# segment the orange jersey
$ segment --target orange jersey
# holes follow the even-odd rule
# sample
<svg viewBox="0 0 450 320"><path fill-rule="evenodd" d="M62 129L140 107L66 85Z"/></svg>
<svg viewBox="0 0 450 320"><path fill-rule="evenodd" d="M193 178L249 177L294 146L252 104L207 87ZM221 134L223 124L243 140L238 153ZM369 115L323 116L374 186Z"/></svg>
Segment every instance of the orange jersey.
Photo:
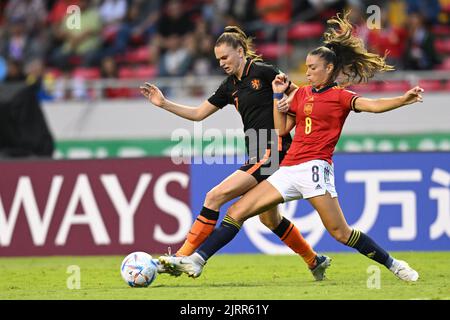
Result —
<svg viewBox="0 0 450 320"><path fill-rule="evenodd" d="M315 90L311 85L299 88L294 97L290 108L289 113L296 116L296 126L294 139L284 159L281 164L283 166L289 166L320 159L332 163L332 156L336 145L340 136L344 123L349 113L354 107L354 103L357 97L356 93L350 91L338 86L334 84L323 88L319 90Z"/></svg>

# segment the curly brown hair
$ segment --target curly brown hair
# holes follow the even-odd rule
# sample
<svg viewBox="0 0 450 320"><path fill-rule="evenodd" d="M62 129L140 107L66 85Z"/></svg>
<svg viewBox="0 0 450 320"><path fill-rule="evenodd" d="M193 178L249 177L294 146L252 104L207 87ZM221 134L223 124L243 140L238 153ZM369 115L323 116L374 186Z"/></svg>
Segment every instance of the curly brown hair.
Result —
<svg viewBox="0 0 450 320"><path fill-rule="evenodd" d="M327 21L329 28L324 34L324 45L315 49L308 54L313 55L318 55L323 58L326 62L334 65L334 69L329 82L335 81L341 75L344 77L341 82L342 85L348 85L357 83L366 82L378 72L393 71L394 67L387 64L385 60L388 53L387 51L383 57L379 55L367 51L362 40L352 34L353 28L348 19L350 11L345 11L342 18L340 13ZM332 25L337 25L337 28L333 28Z"/></svg>

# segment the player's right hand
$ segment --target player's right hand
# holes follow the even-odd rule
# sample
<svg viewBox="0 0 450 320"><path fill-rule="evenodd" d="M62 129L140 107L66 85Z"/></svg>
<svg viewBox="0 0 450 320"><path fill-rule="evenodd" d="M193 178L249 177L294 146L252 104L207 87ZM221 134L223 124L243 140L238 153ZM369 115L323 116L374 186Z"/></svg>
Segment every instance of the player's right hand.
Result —
<svg viewBox="0 0 450 320"><path fill-rule="evenodd" d="M284 93L288 87L289 86L289 82L287 80L287 76L284 74L278 74L272 82L272 88L274 93Z"/></svg>
<svg viewBox="0 0 450 320"><path fill-rule="evenodd" d="M411 104L417 102L423 102L423 99L422 94L424 91L424 89L418 86L415 87L409 90L405 93L403 97L404 101L404 105Z"/></svg>
<svg viewBox="0 0 450 320"><path fill-rule="evenodd" d="M165 97L159 89L159 88L154 85L147 82L145 82L144 85L140 86L140 90L141 94L147 98L150 102L156 106L161 107L163 107L165 101Z"/></svg>

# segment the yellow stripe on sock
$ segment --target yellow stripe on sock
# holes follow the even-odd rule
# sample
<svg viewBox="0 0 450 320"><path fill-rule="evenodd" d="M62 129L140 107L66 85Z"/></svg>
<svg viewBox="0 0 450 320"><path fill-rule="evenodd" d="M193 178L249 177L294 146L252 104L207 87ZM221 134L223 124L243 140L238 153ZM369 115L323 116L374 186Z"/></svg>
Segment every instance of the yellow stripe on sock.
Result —
<svg viewBox="0 0 450 320"><path fill-rule="evenodd" d="M359 238L359 231L357 230L355 230L353 239L352 240L350 245L353 247L356 243Z"/></svg>
<svg viewBox="0 0 450 320"><path fill-rule="evenodd" d="M348 241L347 240L347 245L350 246L351 246L350 243L351 245L353 238L354 240L355 235L355 231L353 230Z"/></svg>
<svg viewBox="0 0 450 320"><path fill-rule="evenodd" d="M241 225L239 223L229 216L226 216L224 219L224 221L228 223L233 225L234 226L239 229L241 228Z"/></svg>
<svg viewBox="0 0 450 320"><path fill-rule="evenodd" d="M357 237L354 242L354 244L355 246L357 242L358 242L361 235L361 231L358 230Z"/></svg>
<svg viewBox="0 0 450 320"><path fill-rule="evenodd" d="M358 230L354 230L353 236L352 236L350 241L349 242L349 246L353 247L358 241L360 237L360 233L362 233Z"/></svg>
<svg viewBox="0 0 450 320"><path fill-rule="evenodd" d="M233 219L229 217L228 219L223 219L228 223L233 225L237 228L240 229L241 227L241 225Z"/></svg>

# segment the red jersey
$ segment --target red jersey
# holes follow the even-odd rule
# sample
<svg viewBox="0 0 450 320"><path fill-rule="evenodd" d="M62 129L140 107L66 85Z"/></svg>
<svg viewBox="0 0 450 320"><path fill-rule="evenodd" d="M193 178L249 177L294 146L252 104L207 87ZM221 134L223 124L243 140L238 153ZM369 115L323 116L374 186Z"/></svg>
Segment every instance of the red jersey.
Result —
<svg viewBox="0 0 450 320"><path fill-rule="evenodd" d="M332 164L332 156L342 130L345 120L352 109L354 110L354 103L357 97L356 93L350 91L338 86L335 84L316 90L309 85L299 88L294 97L290 107L289 113L296 116L296 126L294 139L286 155L280 166L292 166L312 160L325 160Z"/></svg>

